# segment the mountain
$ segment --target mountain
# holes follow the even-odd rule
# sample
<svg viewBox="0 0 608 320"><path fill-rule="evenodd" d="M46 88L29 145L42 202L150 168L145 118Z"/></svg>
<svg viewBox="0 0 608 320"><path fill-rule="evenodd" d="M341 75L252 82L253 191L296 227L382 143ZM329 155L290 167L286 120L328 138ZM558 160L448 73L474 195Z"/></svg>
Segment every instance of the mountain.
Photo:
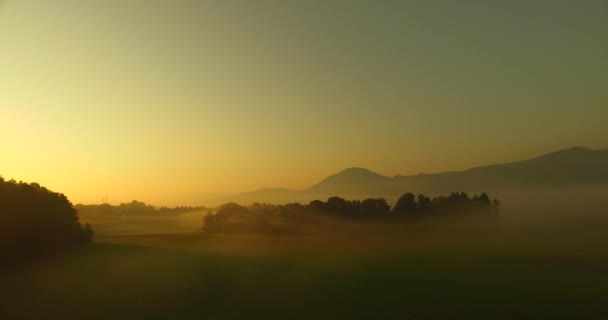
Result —
<svg viewBox="0 0 608 320"><path fill-rule="evenodd" d="M328 177L304 191L310 193L330 193L339 190L344 193L353 194L351 193L367 192L370 186L374 186L377 188L380 186L388 186L392 185L392 178L378 174L367 169L354 167L342 171Z"/></svg>
<svg viewBox="0 0 608 320"><path fill-rule="evenodd" d="M608 183L608 150L593 150L580 147L575 147L554 152L527 160L509 163L479 167L460 172L455 172L431 175L429 186L431 190L440 189L447 193L446 187L452 190L483 190L498 191L512 189L535 187L549 187ZM419 180L417 184L421 184Z"/></svg>
<svg viewBox="0 0 608 320"><path fill-rule="evenodd" d="M393 199L406 192L423 193L432 195L456 191L475 192L485 191L493 192L533 188L603 184L608 185L608 149L594 150L581 147L573 147L521 161L477 167L466 170L429 174L388 177L363 168L349 168L328 177L316 184L304 190L266 189L241 194L230 197L230 201L245 203L260 202L280 203L297 201L306 202L315 199L324 199L335 195L352 199L359 199L369 197L383 197Z"/></svg>

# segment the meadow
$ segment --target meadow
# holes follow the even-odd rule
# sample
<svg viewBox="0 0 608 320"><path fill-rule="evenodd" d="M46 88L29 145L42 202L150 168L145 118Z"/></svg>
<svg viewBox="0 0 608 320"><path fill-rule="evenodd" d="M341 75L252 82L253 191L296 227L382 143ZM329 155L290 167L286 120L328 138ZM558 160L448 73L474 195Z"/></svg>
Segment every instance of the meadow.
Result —
<svg viewBox="0 0 608 320"><path fill-rule="evenodd" d="M70 253L16 270L2 277L1 319L345 319L608 319L608 237L601 227L512 228L503 226L476 228L431 228L415 226L406 228L379 227L362 230L353 228L309 235L206 234L200 232L167 234L113 235L102 236Z"/></svg>

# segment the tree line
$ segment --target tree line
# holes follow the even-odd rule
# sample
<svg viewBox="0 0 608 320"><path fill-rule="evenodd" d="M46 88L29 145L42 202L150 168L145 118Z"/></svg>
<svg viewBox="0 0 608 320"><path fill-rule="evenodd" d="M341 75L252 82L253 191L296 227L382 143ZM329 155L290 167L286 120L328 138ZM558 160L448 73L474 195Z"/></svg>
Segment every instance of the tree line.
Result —
<svg viewBox="0 0 608 320"><path fill-rule="evenodd" d="M134 200L127 203L122 203L118 205L111 205L106 203L102 204L87 205L79 204L75 207L81 214L95 214L119 216L141 216L160 215L177 214L198 211L206 209L205 207L193 206L160 207L158 208L140 201Z"/></svg>
<svg viewBox="0 0 608 320"><path fill-rule="evenodd" d="M385 198L371 198L363 200L349 200L336 196L328 198L327 201L313 200L307 204L295 203L276 205L261 203L255 203L249 207L242 206L236 203L228 203L218 207L216 212L207 212L203 222L203 229L209 232L228 231L236 232L243 231L279 232L293 228L297 225L319 223L321 219L331 217L357 221L372 221L409 222L434 217L453 215L478 215L482 216L495 215L501 203L496 199L492 200L485 192L471 197L463 192L455 192L445 196L429 197L423 194L415 195L409 192L402 195L392 207Z"/></svg>

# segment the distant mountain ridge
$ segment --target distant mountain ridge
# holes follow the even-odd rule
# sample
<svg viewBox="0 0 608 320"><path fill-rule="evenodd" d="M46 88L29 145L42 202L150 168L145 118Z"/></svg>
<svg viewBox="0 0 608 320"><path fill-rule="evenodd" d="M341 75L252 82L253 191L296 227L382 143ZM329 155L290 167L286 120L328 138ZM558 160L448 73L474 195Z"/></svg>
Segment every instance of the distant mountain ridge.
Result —
<svg viewBox="0 0 608 320"><path fill-rule="evenodd" d="M346 169L328 177L316 184L303 190L293 190L270 188L239 194L225 199L245 203L257 202L280 203L299 201L306 202L315 199L323 199L335 195L351 199L359 199L369 197L383 197L392 199L406 192L437 194L455 191L475 192L486 191L491 192L522 188L599 184L608 184L608 149L599 149L595 150L582 147L574 147L553 152L526 160L476 167L467 170L405 176L388 177L364 168L355 167Z"/></svg>
<svg viewBox="0 0 608 320"><path fill-rule="evenodd" d="M388 185L392 182L392 178L385 176L379 174L364 168L353 167L339 172L324 179L320 182L304 190L304 191L316 193L331 192L338 188L339 188L343 191L348 190L356 191L360 188L366 188L370 185Z"/></svg>

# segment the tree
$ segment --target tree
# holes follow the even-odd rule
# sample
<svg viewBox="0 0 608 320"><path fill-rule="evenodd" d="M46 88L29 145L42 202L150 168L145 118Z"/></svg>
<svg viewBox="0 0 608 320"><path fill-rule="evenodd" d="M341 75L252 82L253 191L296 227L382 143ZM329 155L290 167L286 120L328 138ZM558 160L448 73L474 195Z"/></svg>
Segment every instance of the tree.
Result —
<svg viewBox="0 0 608 320"><path fill-rule="evenodd" d="M213 213L210 211L205 214L203 221L203 229L205 230L209 230L213 229L215 220L214 217Z"/></svg>
<svg viewBox="0 0 608 320"><path fill-rule="evenodd" d="M8 261L15 259L42 255L67 249L76 245L87 242L92 240L93 232L90 225L81 226L77 212L65 195L51 191L34 182L30 184L21 182L0 180L0 255Z"/></svg>
<svg viewBox="0 0 608 320"><path fill-rule="evenodd" d="M360 204L360 212L361 216L366 217L384 217L390 213L390 206L387 201L383 198L379 198L375 199L367 199L363 200Z"/></svg>
<svg viewBox="0 0 608 320"><path fill-rule="evenodd" d="M501 206L501 202L497 199L495 199L492 201L492 205L497 209Z"/></svg>
<svg viewBox="0 0 608 320"><path fill-rule="evenodd" d="M394 210L395 213L400 215L404 215L406 216L414 214L417 210L417 206L415 197L413 193L406 193L400 197L395 205Z"/></svg>
<svg viewBox="0 0 608 320"><path fill-rule="evenodd" d="M219 207L215 215L215 221L220 223L225 222L232 220L239 219L239 220L243 218L243 216L249 213L249 209L234 202L230 202Z"/></svg>
<svg viewBox="0 0 608 320"><path fill-rule="evenodd" d="M427 213L433 210L433 206L432 201L430 198L420 193L417 197L418 203L418 207L420 212Z"/></svg>
<svg viewBox="0 0 608 320"><path fill-rule="evenodd" d="M323 212L325 208L325 204L323 201L319 200L312 200L308 205L308 207L314 211L319 212Z"/></svg>
<svg viewBox="0 0 608 320"><path fill-rule="evenodd" d="M486 206L490 206L491 205L491 201L488 195L484 192L479 197L479 201L482 205Z"/></svg>
<svg viewBox="0 0 608 320"><path fill-rule="evenodd" d="M334 197L330 197L325 204L325 208L330 212L332 213L343 214L343 215L347 213L348 209L348 204L346 200L342 198L335 196Z"/></svg>
<svg viewBox="0 0 608 320"><path fill-rule="evenodd" d="M83 238L85 242L89 242L92 241L94 233L89 223L86 223L83 230Z"/></svg>

